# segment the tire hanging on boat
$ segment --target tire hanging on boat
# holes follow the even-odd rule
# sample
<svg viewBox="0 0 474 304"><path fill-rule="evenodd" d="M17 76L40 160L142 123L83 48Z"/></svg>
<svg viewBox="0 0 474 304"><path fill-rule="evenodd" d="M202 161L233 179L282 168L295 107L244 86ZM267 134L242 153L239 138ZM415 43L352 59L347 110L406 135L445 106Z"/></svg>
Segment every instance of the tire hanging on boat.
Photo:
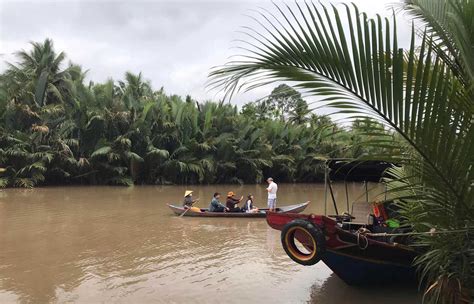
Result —
<svg viewBox="0 0 474 304"><path fill-rule="evenodd" d="M301 265L313 265L319 262L324 254L326 249L325 242L325 237L320 227L307 220L299 219L295 219L284 226L281 233L281 239L282 245L285 251L290 258ZM302 252L295 243L295 238L303 245L307 252Z"/></svg>

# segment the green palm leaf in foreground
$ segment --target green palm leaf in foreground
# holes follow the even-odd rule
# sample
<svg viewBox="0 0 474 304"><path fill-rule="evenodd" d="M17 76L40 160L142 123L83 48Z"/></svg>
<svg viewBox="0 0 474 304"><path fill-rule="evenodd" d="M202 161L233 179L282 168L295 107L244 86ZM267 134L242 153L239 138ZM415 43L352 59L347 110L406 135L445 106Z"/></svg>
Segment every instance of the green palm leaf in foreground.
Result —
<svg viewBox="0 0 474 304"><path fill-rule="evenodd" d="M456 39L450 40L450 46L458 56L440 54L442 39L428 30L418 40L413 26L409 50L399 49L395 17L392 21L379 17L370 20L364 13L360 14L357 7L345 5L343 9L309 3L299 4L294 7L276 5L275 14L265 10L257 13L255 19L261 30L246 27L243 53L239 58L213 70L210 75L211 86L223 89L229 97L240 90L248 90L276 81L292 81L296 87L312 95L326 97L322 102L351 116L371 115L399 133L406 143L406 149L398 149L392 138L380 139L366 144L382 147L391 154L375 155L403 164L402 169L391 169L396 177L390 183L391 190L405 211L406 219L420 232L434 228L440 231L469 230L453 237L451 241L439 242L447 236L419 238L419 243L426 249L417 261L424 281L428 283L425 299L435 301L466 301L474 295L474 239L472 227L474 192L472 188L474 181L474 159L473 96L470 69L473 53L455 51ZM472 10L473 1L461 1L455 3L458 11ZM467 24L455 25L472 35L473 31L472 17ZM445 8L452 4L439 1ZM460 24L466 17L457 19ZM410 3L412 9L416 4Z"/></svg>

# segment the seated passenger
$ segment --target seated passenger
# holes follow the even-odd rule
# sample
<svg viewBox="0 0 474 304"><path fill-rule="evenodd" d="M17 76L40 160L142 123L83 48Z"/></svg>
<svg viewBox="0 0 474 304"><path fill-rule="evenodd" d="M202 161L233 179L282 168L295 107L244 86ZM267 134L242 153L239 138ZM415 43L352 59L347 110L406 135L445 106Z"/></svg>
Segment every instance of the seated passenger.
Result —
<svg viewBox="0 0 474 304"><path fill-rule="evenodd" d="M189 190L185 191L185 192L183 204L183 207L186 209L190 208L198 199L194 200L192 199L192 195L193 191Z"/></svg>
<svg viewBox="0 0 474 304"><path fill-rule="evenodd" d="M230 212L241 212L241 210L237 205L242 201L243 197L242 195L240 199L236 199L234 196L236 195L231 191L229 193L228 191L226 203L227 208L229 208Z"/></svg>
<svg viewBox="0 0 474 304"><path fill-rule="evenodd" d="M243 207L242 206L242 211L246 212L247 213L255 213L259 212L259 210L258 208L253 206L253 200L254 198L252 194L249 194L247 198L247 200Z"/></svg>
<svg viewBox="0 0 474 304"><path fill-rule="evenodd" d="M214 194L209 207L209 212L222 212L229 211L229 208L228 208L221 203L220 203L219 199L220 197L220 193L215 192Z"/></svg>

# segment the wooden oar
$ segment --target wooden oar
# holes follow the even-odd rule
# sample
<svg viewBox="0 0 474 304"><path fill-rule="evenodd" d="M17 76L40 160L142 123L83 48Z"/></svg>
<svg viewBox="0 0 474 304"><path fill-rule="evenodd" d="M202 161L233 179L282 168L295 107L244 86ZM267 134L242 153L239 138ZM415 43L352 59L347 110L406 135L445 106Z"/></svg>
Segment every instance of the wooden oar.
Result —
<svg viewBox="0 0 474 304"><path fill-rule="evenodd" d="M199 198L197 199L193 202L192 202L191 206L190 206L178 217L181 217L185 215L191 208L195 203L199 201Z"/></svg>

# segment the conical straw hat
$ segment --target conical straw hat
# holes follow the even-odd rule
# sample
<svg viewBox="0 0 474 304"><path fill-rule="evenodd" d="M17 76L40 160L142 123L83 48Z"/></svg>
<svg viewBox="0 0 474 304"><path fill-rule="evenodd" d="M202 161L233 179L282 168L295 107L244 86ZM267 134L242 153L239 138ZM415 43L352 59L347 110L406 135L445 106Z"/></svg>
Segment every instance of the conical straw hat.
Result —
<svg viewBox="0 0 474 304"><path fill-rule="evenodd" d="M184 197L185 197L193 193L194 192L190 190L186 190L185 193Z"/></svg>

